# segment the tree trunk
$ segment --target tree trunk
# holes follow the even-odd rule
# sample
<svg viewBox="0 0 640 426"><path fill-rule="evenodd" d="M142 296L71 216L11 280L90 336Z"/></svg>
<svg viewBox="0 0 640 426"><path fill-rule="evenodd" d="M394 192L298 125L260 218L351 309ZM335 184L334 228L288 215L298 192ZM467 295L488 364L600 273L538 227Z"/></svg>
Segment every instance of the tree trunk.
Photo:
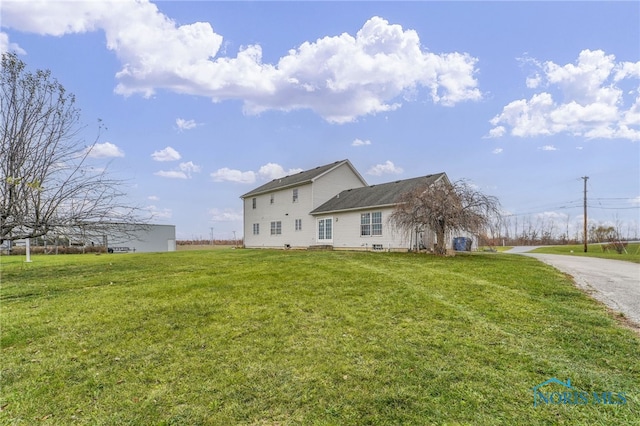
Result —
<svg viewBox="0 0 640 426"><path fill-rule="evenodd" d="M442 256L446 255L445 227L444 220L439 220L435 230L436 234L437 242L435 253Z"/></svg>

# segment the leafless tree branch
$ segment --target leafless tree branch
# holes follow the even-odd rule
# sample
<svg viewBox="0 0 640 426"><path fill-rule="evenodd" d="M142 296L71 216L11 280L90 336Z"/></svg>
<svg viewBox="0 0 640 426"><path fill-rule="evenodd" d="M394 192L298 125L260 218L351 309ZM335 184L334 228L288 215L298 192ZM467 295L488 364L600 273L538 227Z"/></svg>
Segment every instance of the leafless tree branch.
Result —
<svg viewBox="0 0 640 426"><path fill-rule="evenodd" d="M391 222L399 229L410 230L418 229L420 230L429 229L435 232L438 243L436 250L437 254L445 254L446 250L444 242L448 232L457 231L466 231L477 234L490 224L493 218L500 215L500 205L497 198L483 193L463 180L451 183L440 179L437 183L421 185L408 192L398 195L396 207L390 218Z"/></svg>
<svg viewBox="0 0 640 426"><path fill-rule="evenodd" d="M0 241L39 237L54 230L79 228L105 231L126 224L146 222L139 214L141 209L127 205L122 181L110 177L106 170L96 172L87 163L88 156L98 140L100 133L92 145L86 148L79 140L80 111L76 108L74 95L67 93L64 87L52 77L50 71L27 72L25 63L11 53L4 53L2 57L2 66L0 77Z"/></svg>

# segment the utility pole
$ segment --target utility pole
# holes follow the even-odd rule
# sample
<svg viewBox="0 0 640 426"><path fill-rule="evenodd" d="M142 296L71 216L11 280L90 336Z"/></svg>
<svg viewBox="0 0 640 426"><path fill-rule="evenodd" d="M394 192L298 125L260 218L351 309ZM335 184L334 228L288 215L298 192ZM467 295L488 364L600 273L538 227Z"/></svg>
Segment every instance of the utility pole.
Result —
<svg viewBox="0 0 640 426"><path fill-rule="evenodd" d="M584 222L583 226L584 242L584 252L586 253L588 250L587 244L588 240L587 231L587 182L589 178L588 176L581 177L584 181Z"/></svg>
<svg viewBox="0 0 640 426"><path fill-rule="evenodd" d="M212 227L210 227L210 244L213 245L214 245L214 233L213 235L214 228Z"/></svg>

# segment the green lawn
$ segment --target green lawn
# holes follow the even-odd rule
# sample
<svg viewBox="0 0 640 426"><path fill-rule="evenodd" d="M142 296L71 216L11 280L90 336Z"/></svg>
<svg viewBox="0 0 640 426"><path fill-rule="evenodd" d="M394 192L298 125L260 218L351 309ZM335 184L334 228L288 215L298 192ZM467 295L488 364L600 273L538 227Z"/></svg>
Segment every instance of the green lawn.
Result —
<svg viewBox="0 0 640 426"><path fill-rule="evenodd" d="M526 256L467 255L445 258L414 254L248 250L209 250L151 254L36 256L27 264L22 257L1 257L1 367L0 424L183 425L393 425L466 424L478 425L551 424L617 425L638 424L640 408L640 337L617 324L614 316L574 288L564 275ZM612 401L621 401L618 392L624 392L627 404L544 404L534 408L532 387L553 377L570 382L579 392L612 392ZM565 389L554 383L544 388L558 397Z"/></svg>
<svg viewBox="0 0 640 426"><path fill-rule="evenodd" d="M533 253L538 253L557 254L594 257L629 261L637 263L640 263L640 244L636 243L631 243L626 248L626 253L619 254L612 250L604 252L601 245L597 244L588 244L586 254L584 251L584 245L566 245L542 247L531 251Z"/></svg>

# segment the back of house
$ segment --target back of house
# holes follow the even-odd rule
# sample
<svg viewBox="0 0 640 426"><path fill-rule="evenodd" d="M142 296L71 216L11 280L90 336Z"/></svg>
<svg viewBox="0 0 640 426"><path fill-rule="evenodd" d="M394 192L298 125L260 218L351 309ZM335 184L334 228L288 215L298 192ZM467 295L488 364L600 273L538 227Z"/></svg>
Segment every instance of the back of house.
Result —
<svg viewBox="0 0 640 426"><path fill-rule="evenodd" d="M243 200L244 220L244 245L249 248L305 248L317 244L316 221L310 212L343 190L353 188L366 187L367 183L348 160L342 160L273 180L241 196Z"/></svg>

